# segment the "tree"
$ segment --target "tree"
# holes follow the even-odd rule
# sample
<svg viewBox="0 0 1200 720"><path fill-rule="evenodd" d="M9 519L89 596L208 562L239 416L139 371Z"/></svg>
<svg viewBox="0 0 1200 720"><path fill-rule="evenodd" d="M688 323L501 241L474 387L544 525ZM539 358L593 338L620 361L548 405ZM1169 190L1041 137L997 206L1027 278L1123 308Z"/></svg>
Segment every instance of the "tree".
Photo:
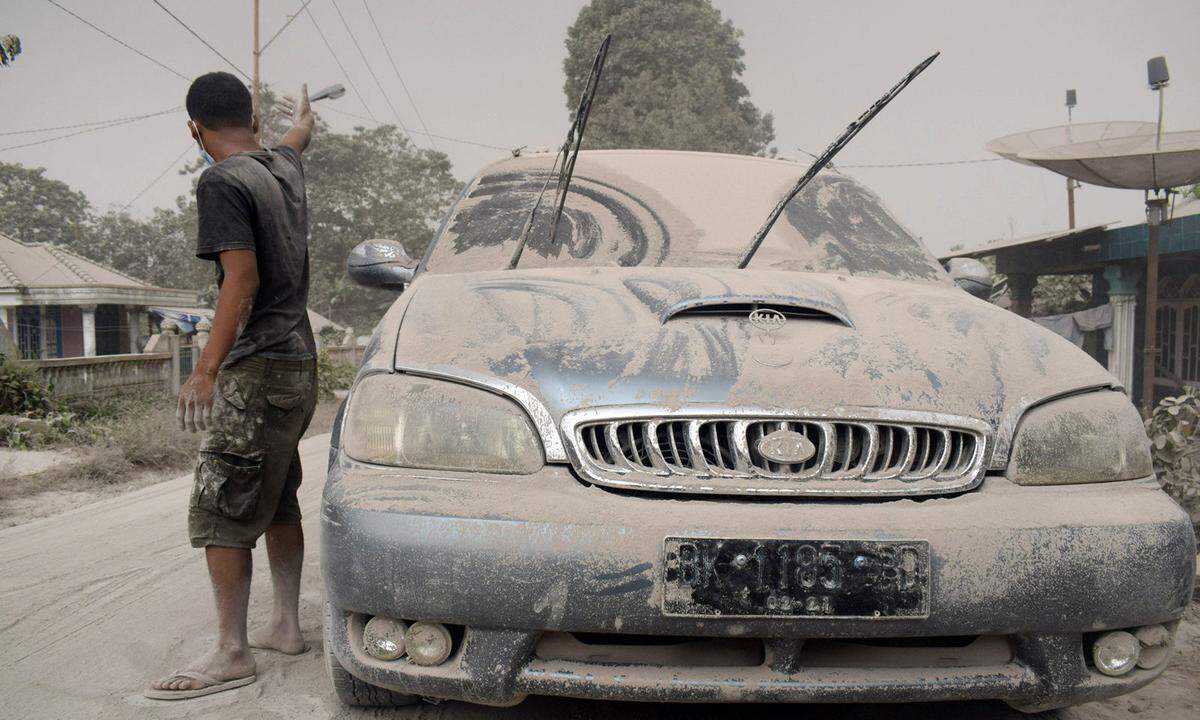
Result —
<svg viewBox="0 0 1200 720"><path fill-rule="evenodd" d="M351 249L362 240L378 237L400 240L412 257L421 257L432 238L436 227L461 184L452 176L449 159L440 152L416 148L407 137L390 125L372 129L356 128L352 134L327 133L316 137L306 156L306 177L308 181L311 277L310 306L338 322L359 329L370 327L395 298L394 292L367 290L352 284L346 274L345 263Z"/></svg>
<svg viewBox="0 0 1200 720"><path fill-rule="evenodd" d="M696 150L746 154L767 154L774 135L772 114L763 114L749 99L749 92L740 79L744 69L741 33L707 0L593 0L582 9L567 34L564 89L569 110L574 111L587 80L597 50L606 32L614 35L594 105L590 114L584 144L591 148L651 148Z"/></svg>
<svg viewBox="0 0 1200 720"><path fill-rule="evenodd" d="M91 206L86 196L60 181L45 177L45 168L28 168L19 164L0 162L0 231L24 242L47 242L71 245L76 245L85 237Z"/></svg>
<svg viewBox="0 0 1200 720"><path fill-rule="evenodd" d="M194 198L177 197L175 208L156 208L150 217L144 220L133 217L126 212L114 210L94 218L90 226L86 244L72 248L90 258L160 287L202 290L216 282L212 265L195 257L197 217Z"/></svg>

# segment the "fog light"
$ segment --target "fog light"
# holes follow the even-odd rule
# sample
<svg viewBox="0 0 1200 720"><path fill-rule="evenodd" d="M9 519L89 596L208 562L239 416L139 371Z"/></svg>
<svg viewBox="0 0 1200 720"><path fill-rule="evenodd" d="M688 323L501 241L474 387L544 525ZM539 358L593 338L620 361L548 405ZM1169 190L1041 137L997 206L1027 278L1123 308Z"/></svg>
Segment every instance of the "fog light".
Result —
<svg viewBox="0 0 1200 720"><path fill-rule="evenodd" d="M1105 634L1097 639L1093 647L1093 657L1096 668L1102 673L1111 676L1118 676L1128 673L1138 663L1140 647L1138 639L1128 632L1122 631L1113 631Z"/></svg>
<svg viewBox="0 0 1200 720"><path fill-rule="evenodd" d="M1154 669L1166 661L1173 647L1173 635L1164 625L1150 625L1138 629L1134 634L1140 645L1140 651L1137 666L1146 669Z"/></svg>
<svg viewBox="0 0 1200 720"><path fill-rule="evenodd" d="M449 657L452 647L452 639L448 630L441 623L415 622L409 627L405 637L405 643L409 657L414 663L424 666L433 666L441 664Z"/></svg>
<svg viewBox="0 0 1200 720"><path fill-rule="evenodd" d="M408 628L405 623L380 616L374 616L366 624L363 634L364 650L376 659L389 661L398 659L404 655L406 651L405 635Z"/></svg>

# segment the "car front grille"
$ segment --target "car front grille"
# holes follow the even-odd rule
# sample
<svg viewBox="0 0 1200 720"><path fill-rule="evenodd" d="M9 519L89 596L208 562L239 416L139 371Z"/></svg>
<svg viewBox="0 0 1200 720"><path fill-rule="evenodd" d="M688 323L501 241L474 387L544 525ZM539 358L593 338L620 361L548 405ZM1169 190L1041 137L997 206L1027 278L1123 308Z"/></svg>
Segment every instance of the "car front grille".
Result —
<svg viewBox="0 0 1200 720"><path fill-rule="evenodd" d="M656 491L702 493L798 495L920 495L959 491L976 485L983 475L989 434L986 426L974 419L904 412L870 411L829 415L762 413L699 413L677 412L631 415L628 408L583 410L568 414L564 422L576 467L583 476L599 484ZM764 456L758 447L763 438L780 429L804 435L815 451L801 462L779 463Z"/></svg>

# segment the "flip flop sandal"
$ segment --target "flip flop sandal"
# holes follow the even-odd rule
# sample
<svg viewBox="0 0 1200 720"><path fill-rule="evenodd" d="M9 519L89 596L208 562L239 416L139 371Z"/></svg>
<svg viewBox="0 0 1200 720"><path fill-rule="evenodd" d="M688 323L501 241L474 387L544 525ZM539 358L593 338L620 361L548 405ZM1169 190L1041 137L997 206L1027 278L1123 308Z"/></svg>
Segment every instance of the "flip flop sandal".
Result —
<svg viewBox="0 0 1200 720"><path fill-rule="evenodd" d="M171 674L170 679L178 678L196 680L204 685L199 688L183 690L158 689L148 688L143 693L144 697L151 699L166 700L179 700L196 698L248 685L256 681L256 675L225 681L218 680L200 672L192 671L179 671Z"/></svg>

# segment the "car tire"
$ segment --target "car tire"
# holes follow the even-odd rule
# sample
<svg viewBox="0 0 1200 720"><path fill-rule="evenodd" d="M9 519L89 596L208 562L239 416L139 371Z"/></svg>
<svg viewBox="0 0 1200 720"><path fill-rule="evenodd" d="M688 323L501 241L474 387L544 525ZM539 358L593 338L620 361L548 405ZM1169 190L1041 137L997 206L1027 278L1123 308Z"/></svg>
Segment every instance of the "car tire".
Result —
<svg viewBox="0 0 1200 720"><path fill-rule="evenodd" d="M412 705L420 701L417 696L400 693L362 681L347 671L334 656L331 647L329 625L331 618L331 613L327 604L326 610L324 640L324 653L326 661L327 672L335 694L342 704L355 707L400 707Z"/></svg>

